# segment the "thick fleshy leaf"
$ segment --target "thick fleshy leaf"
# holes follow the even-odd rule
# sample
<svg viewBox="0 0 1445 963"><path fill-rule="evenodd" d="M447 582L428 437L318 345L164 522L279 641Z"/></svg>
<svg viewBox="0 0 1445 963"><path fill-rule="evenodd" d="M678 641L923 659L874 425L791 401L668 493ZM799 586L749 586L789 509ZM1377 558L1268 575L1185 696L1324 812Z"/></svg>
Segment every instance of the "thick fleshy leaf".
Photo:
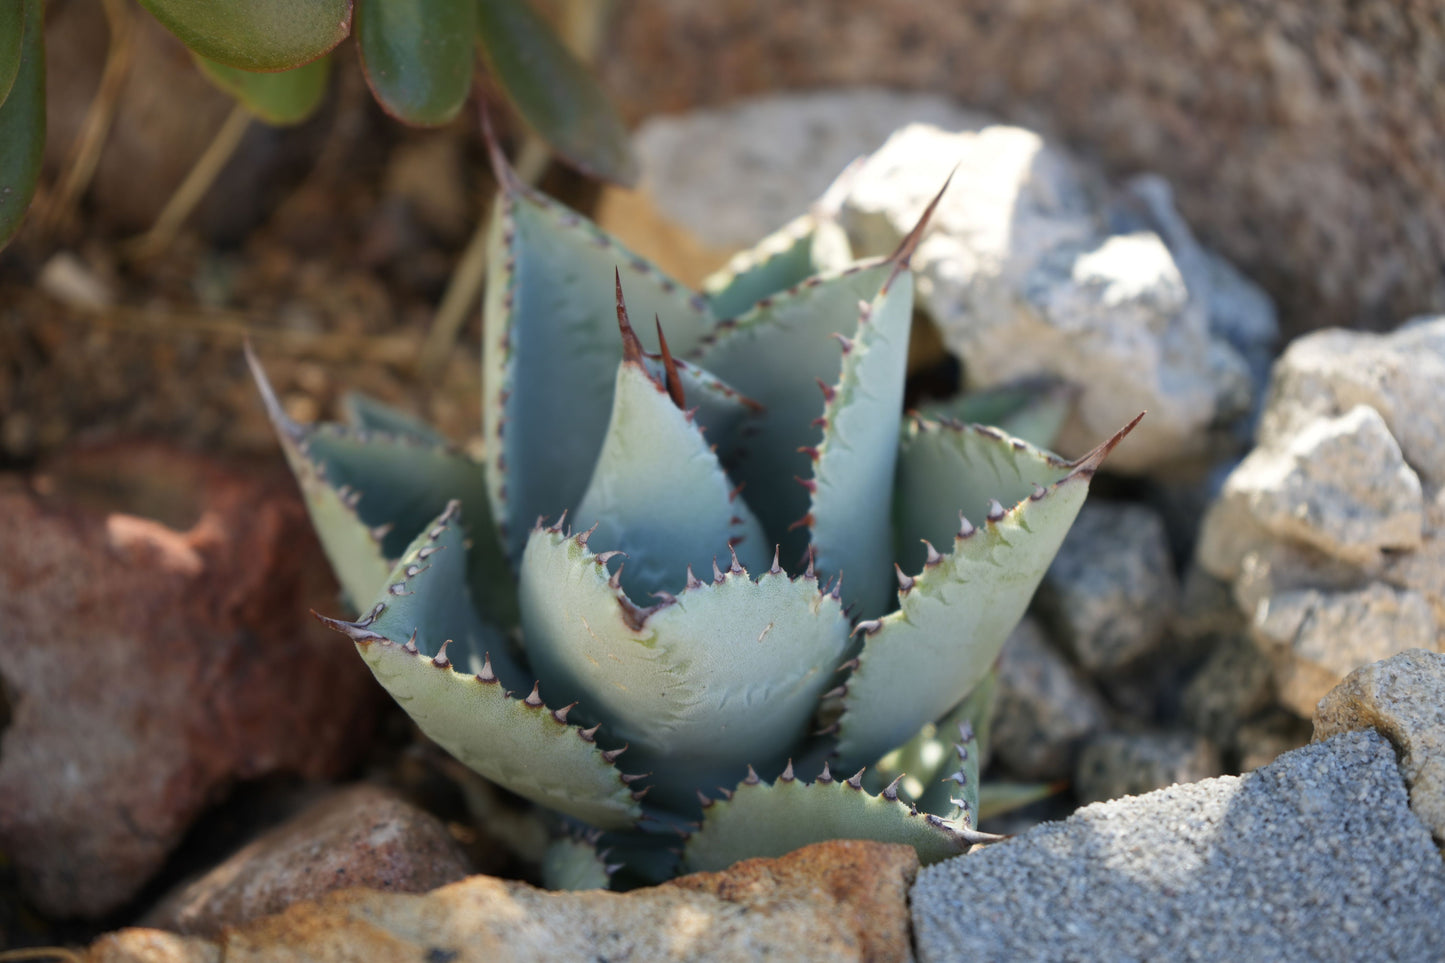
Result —
<svg viewBox="0 0 1445 963"><path fill-rule="evenodd" d="M143 6L195 53L222 64L253 71L282 71L303 65L324 55L344 39L351 29L352 0L247 0L243 2L218 2L214 0L140 0Z"/></svg>
<svg viewBox="0 0 1445 963"><path fill-rule="evenodd" d="M624 360L618 369L611 422L589 486L572 519L579 529L596 525L592 545L626 554L626 564L619 574L621 586L630 597L646 600L657 592L681 592L688 566L706 573L719 557L727 560L732 549L744 565L759 571L771 556L760 526L720 466L702 431L643 366L640 357Z"/></svg>
<svg viewBox="0 0 1445 963"><path fill-rule="evenodd" d="M13 0L0 5L0 105L4 104L18 74L22 60L22 45L27 7L35 0Z"/></svg>
<svg viewBox="0 0 1445 963"><path fill-rule="evenodd" d="M809 539L806 528L791 528L809 509L809 495L793 478L807 478L813 470L809 455L798 449L817 445L822 429L814 423L824 408L817 380L829 386L837 381L842 367L840 345L831 336L851 336L858 321L858 302L873 300L890 273L890 263L876 260L837 274L816 276L776 296L762 300L748 315L718 325L718 332L691 357L696 363L765 406L735 473L771 541L782 544L787 564L801 563Z"/></svg>
<svg viewBox="0 0 1445 963"><path fill-rule="evenodd" d="M421 443L434 446L445 446L449 441L424 422L407 413L359 392L350 392L343 398L343 406L348 422L361 431L409 437Z"/></svg>
<svg viewBox="0 0 1445 963"><path fill-rule="evenodd" d="M743 858L780 856L811 843L834 839L862 839L913 845L926 866L961 853L977 838L965 827L919 811L902 802L893 786L876 796L868 793L857 779L839 780L826 773L809 785L792 776L791 769L770 785L750 776L727 798L713 801L704 809L701 829L689 836L684 848L684 869L689 872L721 870Z"/></svg>
<svg viewBox="0 0 1445 963"><path fill-rule="evenodd" d="M754 581L738 566L704 582L696 581L675 597L643 610L610 581L604 559L587 549L585 536L568 537L554 529L537 529L529 540L519 579L528 658L549 692L564 700L580 700L578 712L605 725L605 732L631 744L629 763L655 772L654 799L675 807L695 806L694 787L735 782L747 764L780 765L806 733L820 694L831 683L833 668L847 643L848 625L836 596L820 594L815 577L791 578L774 568Z"/></svg>
<svg viewBox="0 0 1445 963"><path fill-rule="evenodd" d="M297 68L276 72L258 72L232 67L195 54L198 66L211 81L231 95L256 117L266 123L277 126L294 125L307 119L320 105L325 95L330 69L330 57L322 57Z"/></svg>
<svg viewBox="0 0 1445 963"><path fill-rule="evenodd" d="M978 773L986 758L987 743L996 687L997 671L990 671L965 699L941 720L928 723L908 742L884 756L866 775L865 788L880 789L893 780L901 778L900 790L916 800L919 808L970 826L977 826L979 782ZM970 804L966 813L953 803L958 797ZM960 741L961 728L972 739Z"/></svg>
<svg viewBox="0 0 1445 963"><path fill-rule="evenodd" d="M482 466L459 451L405 434L387 434L332 425L298 425L285 414L255 356L246 353L284 452L299 482L320 539L349 601L358 606L374 595L394 560L453 498L462 502L462 522L469 536L468 557L475 600L487 621L503 629L517 624L515 589L489 512Z"/></svg>
<svg viewBox="0 0 1445 963"><path fill-rule="evenodd" d="M431 126L447 123L459 112L469 93L474 56L472 40L476 0L356 0L355 33L365 76L378 102L390 114L408 123Z"/></svg>
<svg viewBox="0 0 1445 963"><path fill-rule="evenodd" d="M854 260L846 234L835 220L810 213L798 217L750 249L736 254L723 269L704 280L702 290L716 316L722 318L734 317L749 311L758 301L800 284L814 275L843 270Z"/></svg>
<svg viewBox="0 0 1445 963"><path fill-rule="evenodd" d="M900 609L882 619L858 625L866 635L857 666L846 683L838 747L843 767L868 764L914 735L924 723L940 718L966 696L991 668L1004 641L1022 614L1082 504L1094 472L1134 423L1078 462L1070 464L991 429L916 423L899 456L900 538L928 538L922 570L900 568ZM954 506L953 523L940 533L943 505ZM980 510L977 524L959 518L974 505ZM941 555L935 542L952 550Z"/></svg>
<svg viewBox="0 0 1445 963"><path fill-rule="evenodd" d="M19 39L18 57L11 80L9 95L0 106L0 247L4 246L18 230L35 191L43 158L46 127L45 96L45 67L42 0L10 0L9 6L17 8L23 15L24 26Z"/></svg>
<svg viewBox="0 0 1445 963"><path fill-rule="evenodd" d="M997 387L983 391L960 395L956 398L920 406L918 414L929 420L984 424L995 427L1009 435L1020 438L1038 447L1050 449L1070 413L1078 395L1077 387L1050 379L1037 379Z"/></svg>
<svg viewBox="0 0 1445 963"><path fill-rule="evenodd" d="M426 735L474 771L527 798L597 826L612 829L633 825L641 812L625 777L595 742L595 733L567 723L567 710L549 708L538 689L506 691L520 676L516 665L504 665L498 642L474 613L468 596L463 538L454 503L406 550L367 618L354 622L326 621L350 637L379 682L399 702Z"/></svg>
<svg viewBox="0 0 1445 963"><path fill-rule="evenodd" d="M913 301L913 276L903 271L870 303L859 303L860 319L850 347L845 351L841 375L826 397L822 438L816 447L811 476L811 501L808 517L819 570L829 576L848 576L843 593L845 604L857 603L862 617L874 618L892 605L893 536L891 510L900 423L896 413L902 409Z"/></svg>
<svg viewBox="0 0 1445 963"><path fill-rule="evenodd" d="M630 313L638 319L659 319L674 352L680 356L694 349L715 324L703 301L576 213L522 186L498 155L493 160L504 186L495 209L489 258L492 269L484 301L484 437L489 460L489 493L512 559L519 560L534 519L574 509L584 493L609 424L616 373L623 352L616 319L616 281L619 270ZM642 324L637 332L645 350L655 352L660 348L652 325Z"/></svg>
<svg viewBox="0 0 1445 963"><path fill-rule="evenodd" d="M595 842L569 837L554 840L548 848L541 867L543 885L546 889L556 891L564 890L571 891L608 888L610 879L609 867L599 854Z"/></svg>
<svg viewBox="0 0 1445 963"><path fill-rule="evenodd" d="M476 0L477 39L489 67L520 114L564 160L591 176L630 186L636 181L638 168L626 127L591 73L572 54L527 0Z"/></svg>

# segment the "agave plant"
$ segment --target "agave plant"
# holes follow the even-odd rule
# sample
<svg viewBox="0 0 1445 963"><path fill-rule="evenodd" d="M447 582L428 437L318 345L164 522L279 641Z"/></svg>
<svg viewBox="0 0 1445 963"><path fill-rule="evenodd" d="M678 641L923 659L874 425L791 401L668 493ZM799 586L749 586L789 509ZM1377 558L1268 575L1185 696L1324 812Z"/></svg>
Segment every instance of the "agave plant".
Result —
<svg viewBox="0 0 1445 963"><path fill-rule="evenodd" d="M255 367L283 445L344 591L363 618L323 621L349 636L372 671L427 735L476 772L560 815L563 825L605 832L602 844L648 879L786 851L819 838L870 838L912 843L927 863L976 842L978 721L989 671L1083 502L1092 475L1127 428L1079 461L1068 462L997 429L901 414L914 285L908 264L928 214L891 258L848 263L837 225L809 214L740 258L693 294L582 217L520 183L496 156L502 187L491 238L492 277L484 308L484 459L477 462L410 418L365 400L351 403L352 427L292 423ZM560 844L549 861L553 881L606 882L592 836ZM890 752L930 788L914 803L861 772Z"/></svg>

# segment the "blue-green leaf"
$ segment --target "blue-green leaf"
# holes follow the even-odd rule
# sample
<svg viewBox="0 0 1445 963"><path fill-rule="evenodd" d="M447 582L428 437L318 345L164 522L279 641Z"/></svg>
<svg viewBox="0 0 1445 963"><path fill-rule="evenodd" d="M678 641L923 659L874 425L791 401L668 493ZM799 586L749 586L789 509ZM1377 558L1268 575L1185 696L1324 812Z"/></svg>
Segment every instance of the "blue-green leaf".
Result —
<svg viewBox="0 0 1445 963"><path fill-rule="evenodd" d="M800 284L812 276L841 270L854 261L846 234L836 221L810 212L797 218L750 249L736 254L723 269L704 280L702 290L716 316L722 318L735 317L748 311L759 301Z"/></svg>

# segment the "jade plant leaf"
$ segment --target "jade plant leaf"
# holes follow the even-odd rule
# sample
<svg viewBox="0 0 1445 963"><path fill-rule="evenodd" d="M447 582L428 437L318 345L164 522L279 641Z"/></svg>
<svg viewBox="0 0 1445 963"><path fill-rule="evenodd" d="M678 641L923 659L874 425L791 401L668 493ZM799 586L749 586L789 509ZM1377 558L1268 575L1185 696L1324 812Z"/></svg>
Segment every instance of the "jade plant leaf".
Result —
<svg viewBox="0 0 1445 963"><path fill-rule="evenodd" d="M629 778L614 766L615 755L596 746L596 731L567 723L568 709L549 707L535 684L528 693L504 688L522 677L520 668L507 662L482 623L468 609L465 558L455 502L414 541L398 563L368 617L355 622L328 622L351 637L378 681L401 703L424 733L473 770L520 795L606 830L632 826L641 814Z"/></svg>
<svg viewBox="0 0 1445 963"><path fill-rule="evenodd" d="M35 191L43 158L46 125L45 104L45 61L42 0L13 0L8 6L23 11L23 28L18 38L18 49L8 96L0 106L0 247L4 246L17 231ZM11 10L9 15L13 20L17 11Z"/></svg>
<svg viewBox="0 0 1445 963"><path fill-rule="evenodd" d="M300 123L310 117L320 105L325 95L330 71L330 56L323 56L302 66L277 72L259 72L228 66L196 54L195 59L202 72L214 83L232 96L257 118L274 126L286 126Z"/></svg>
<svg viewBox="0 0 1445 963"><path fill-rule="evenodd" d="M357 0L354 28L365 76L379 104L391 115L410 124L433 126L446 123L457 115L469 94L474 56L473 43L475 0Z"/></svg>
<svg viewBox="0 0 1445 963"><path fill-rule="evenodd" d="M27 8L33 0L21 0L0 5L0 105L4 104L19 72L22 61L22 46Z"/></svg>
<svg viewBox="0 0 1445 963"><path fill-rule="evenodd" d="M477 40L490 70L496 75L513 106L562 158L589 175L625 185L634 184L638 171L626 127L590 72L577 60L527 0L477 0L476 15Z"/></svg>
<svg viewBox="0 0 1445 963"><path fill-rule="evenodd" d="M352 0L247 0L243 2L218 2L214 0L140 0L143 6L192 51L219 63L249 71L282 71L303 65L326 54L345 38L351 30Z"/></svg>

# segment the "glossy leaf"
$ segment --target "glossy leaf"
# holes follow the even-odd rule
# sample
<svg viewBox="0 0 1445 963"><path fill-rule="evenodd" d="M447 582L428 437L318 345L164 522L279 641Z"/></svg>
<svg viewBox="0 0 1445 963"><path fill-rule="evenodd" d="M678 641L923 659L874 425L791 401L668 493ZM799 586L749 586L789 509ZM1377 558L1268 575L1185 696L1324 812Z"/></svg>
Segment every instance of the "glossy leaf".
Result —
<svg viewBox="0 0 1445 963"><path fill-rule="evenodd" d="M27 8L33 0L10 0L0 5L0 105L4 104L18 74L22 60L22 46Z"/></svg>
<svg viewBox="0 0 1445 963"><path fill-rule="evenodd" d="M223 65L251 71L283 71L304 65L326 54L346 37L351 30L352 0L246 0L242 2L219 2L215 0L140 0L141 4L196 54Z"/></svg>
<svg viewBox="0 0 1445 963"><path fill-rule="evenodd" d="M370 614L360 621L328 623L351 638L378 681L400 702L425 734L474 771L523 796L604 829L632 826L641 811L620 772L594 742L594 736L566 722L566 714L546 705L537 689L506 691L518 676L516 667L502 668L502 654L469 607L462 533L452 506L413 542L394 569Z"/></svg>
<svg viewBox="0 0 1445 963"><path fill-rule="evenodd" d="M477 0L477 39L488 66L516 109L564 160L591 176L631 186L639 173L626 126L588 69L572 54L527 0Z"/></svg>
<svg viewBox="0 0 1445 963"><path fill-rule="evenodd" d="M858 666L847 680L838 750L844 766L869 764L962 701L991 668L1009 632L1015 627L1083 502L1091 477L1115 444L1133 427L1132 423L1084 459L1068 465L1015 439L980 429L920 424L899 456L899 505L910 505L915 492L930 491L929 513L905 512L904 538L921 528L936 549L919 570L901 569L900 608L882 619L858 626L866 635ZM961 511L977 504L977 521L960 525L956 511L950 534L937 531L936 506L949 503Z"/></svg>
<svg viewBox="0 0 1445 963"><path fill-rule="evenodd" d="M609 424L617 367L623 356L615 309L618 270L630 313L638 320L659 318L674 353L681 356L694 349L715 326L703 301L576 213L521 186L499 158L495 161L505 186L496 206L489 251L491 273L484 301L484 437L489 459L489 492L512 559L519 560L531 525L539 515L552 518L576 507L585 491ZM639 324L638 335L646 352L659 348L653 324Z"/></svg>
<svg viewBox="0 0 1445 963"><path fill-rule="evenodd" d="M455 117L468 97L472 73L475 0L356 0L355 33L365 76L378 102L390 114L407 123L430 126L444 124Z"/></svg>
<svg viewBox="0 0 1445 963"><path fill-rule="evenodd" d="M320 105L325 95L330 69L330 57L324 57L297 68L279 72L261 73L227 66L196 55L196 61L203 73L220 88L230 94L260 121L276 126L294 125L306 120Z"/></svg>
<svg viewBox="0 0 1445 963"><path fill-rule="evenodd" d="M551 528L532 532L520 572L522 611L528 657L548 692L567 700L580 699L579 714L604 724L604 731L630 744L629 763L656 773L652 801L681 807L695 806L694 787L736 781L748 763L767 766L780 762L807 731L821 692L832 684L832 669L847 643L848 625L836 597L820 594L816 579L764 571L755 582L739 567L697 583L657 605L642 609L611 583L605 563L577 536L569 537Z"/></svg>
<svg viewBox="0 0 1445 963"><path fill-rule="evenodd" d="M35 191L43 159L46 124L45 99L45 61L42 0L10 0L10 5L23 8L24 24L9 95L0 106L0 247L4 246L18 230Z"/></svg>

